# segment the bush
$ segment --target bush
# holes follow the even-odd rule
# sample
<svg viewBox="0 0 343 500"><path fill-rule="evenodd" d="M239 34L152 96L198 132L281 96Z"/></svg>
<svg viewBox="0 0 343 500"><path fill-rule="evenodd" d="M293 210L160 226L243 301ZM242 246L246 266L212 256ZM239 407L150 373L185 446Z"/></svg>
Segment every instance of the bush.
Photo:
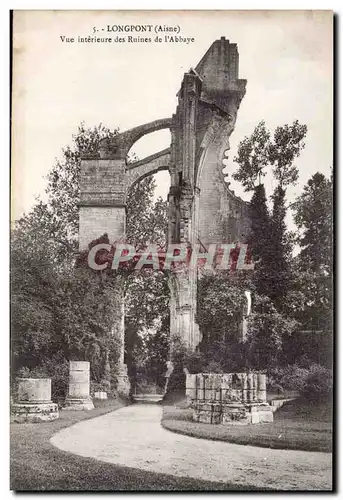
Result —
<svg viewBox="0 0 343 500"><path fill-rule="evenodd" d="M108 382L104 380L105 381L99 382L101 383L91 380L90 383L90 394L93 398L95 392L105 392L109 393L110 391L110 387Z"/></svg>
<svg viewBox="0 0 343 500"><path fill-rule="evenodd" d="M318 364L313 364L309 369L308 374L306 378L305 383L301 391L301 395L308 400L317 402L321 402L329 400L332 396L333 382L333 376L332 371Z"/></svg>
<svg viewBox="0 0 343 500"><path fill-rule="evenodd" d="M266 386L267 390L267 392L275 392L279 393L283 391L283 387L281 385L278 377L274 375L276 374L274 373L268 373Z"/></svg>
<svg viewBox="0 0 343 500"><path fill-rule="evenodd" d="M187 354L185 359L188 370L192 373L222 373L245 372L250 368L247 362L247 345L242 342L238 342L233 338L230 340L216 340L209 344L201 343L199 346L199 352Z"/></svg>
<svg viewBox="0 0 343 500"><path fill-rule="evenodd" d="M328 398L332 391L332 371L318 364L313 364L306 368L302 368L297 364L285 366L268 371L268 377L267 390L277 390L278 392L287 391L297 391L302 396L309 400L318 401L318 402Z"/></svg>
<svg viewBox="0 0 343 500"><path fill-rule="evenodd" d="M202 353L196 351L196 352L187 351L184 356L183 362L183 366L187 368L187 370L191 373L198 373L206 371L206 362L204 357Z"/></svg>
<svg viewBox="0 0 343 500"><path fill-rule="evenodd" d="M58 402L65 398L68 392L69 376L69 362L63 358L59 356L50 360L46 360L40 365L33 368L23 367L18 370L17 377L30 378L50 378L51 382L52 400Z"/></svg>
<svg viewBox="0 0 343 500"><path fill-rule="evenodd" d="M210 361L205 367L202 371L206 373L225 373L220 362L216 361Z"/></svg>
<svg viewBox="0 0 343 500"><path fill-rule="evenodd" d="M284 391L284 390L301 392L305 385L307 376L309 372L308 369L302 368L295 364L280 368L276 368L270 372L268 372L268 386L269 390L273 390Z"/></svg>

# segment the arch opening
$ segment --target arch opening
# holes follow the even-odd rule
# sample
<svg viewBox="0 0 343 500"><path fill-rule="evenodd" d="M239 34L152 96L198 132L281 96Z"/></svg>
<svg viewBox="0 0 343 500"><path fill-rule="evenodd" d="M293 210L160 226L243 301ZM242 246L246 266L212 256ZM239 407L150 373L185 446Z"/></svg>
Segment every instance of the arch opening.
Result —
<svg viewBox="0 0 343 500"><path fill-rule="evenodd" d="M171 135L169 129L164 129L155 131L145 135L139 139L134 143L130 149L128 154L132 162L136 160L132 159L135 158L141 160L147 157L165 149L170 147L171 141Z"/></svg>
<svg viewBox="0 0 343 500"><path fill-rule="evenodd" d="M125 307L125 356L124 361L127 366L133 394L153 393L158 394L163 394L165 381L166 365L169 352L169 331L170 315L168 306L170 297L170 293L168 285L168 277L164 272L143 266L142 270L135 271L129 275L126 286ZM134 184L128 198L127 225L126 233L127 241L137 248L142 248L151 243L159 245L167 243L167 204L165 200L161 203L155 194L156 186L155 176L150 175Z"/></svg>

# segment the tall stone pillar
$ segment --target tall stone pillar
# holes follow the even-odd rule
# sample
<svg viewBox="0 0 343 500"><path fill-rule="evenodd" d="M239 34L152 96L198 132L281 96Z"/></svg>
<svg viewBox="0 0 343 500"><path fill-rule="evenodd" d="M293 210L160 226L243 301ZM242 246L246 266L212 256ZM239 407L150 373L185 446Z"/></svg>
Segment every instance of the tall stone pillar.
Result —
<svg viewBox="0 0 343 500"><path fill-rule="evenodd" d="M255 401L254 382L254 374L252 373L248 373L247 376L247 401L251 403Z"/></svg>
<svg viewBox="0 0 343 500"><path fill-rule="evenodd" d="M190 244L193 250L200 242L205 248L214 243L231 243L240 236L241 229L234 216L241 206L237 198L229 190L222 171L224 155L229 146L229 137L234 129L238 108L245 93L246 81L238 78L239 59L237 45L223 38L214 42L196 67L185 73L178 96L178 104L176 112L173 116L170 172L171 176L171 185L168 199L170 204L168 242ZM195 320L198 271L192 268L186 275L176 277L180 284L178 300L171 298L171 336L175 332L192 349L196 348L200 340L199 330Z"/></svg>
<svg viewBox="0 0 343 500"><path fill-rule="evenodd" d="M69 390L65 407L66 410L90 410L94 408L93 402L90 396L90 363L87 361L70 361L69 366Z"/></svg>
<svg viewBox="0 0 343 500"><path fill-rule="evenodd" d="M266 403L267 399L266 394L266 375L264 374L258 373L257 376L257 401L260 402Z"/></svg>
<svg viewBox="0 0 343 500"><path fill-rule="evenodd" d="M190 70L184 77L179 94L179 101L177 111L173 118L171 157L171 186L168 199L170 207L168 243L178 243L190 245L193 249L197 241L196 224L194 218L197 193L195 186L196 140L196 122L199 98L201 90L201 80L194 70ZM182 271L178 270L174 271L170 284L171 292L171 300L170 304L171 312L171 340L177 337L189 347L194 350L199 342L199 328L195 321L196 309L196 299L197 269L190 270L186 264Z"/></svg>
<svg viewBox="0 0 343 500"><path fill-rule="evenodd" d="M241 336L240 340L243 341L246 339L248 332L248 318L251 312L251 292L247 290L247 291L244 292L247 302L243 307L242 317L241 332Z"/></svg>
<svg viewBox="0 0 343 500"><path fill-rule="evenodd" d="M79 214L79 250L86 250L91 242L106 233L109 239L110 245L125 237L126 225L126 176L125 172L126 164L126 150L123 151L113 139L103 139L101 143L99 154L83 157L81 164L81 177L80 188L81 192ZM118 378L117 388L118 393L128 395L130 388L126 365L124 363L124 345L125 341L124 318L124 297L121 284L120 283L112 299L116 302L116 311L112 331L112 335L119 340L119 364L117 368Z"/></svg>
<svg viewBox="0 0 343 500"><path fill-rule="evenodd" d="M172 342L177 338L183 342L188 348L195 349L200 340L199 328L195 321L196 307L196 278L190 269L185 269L180 271L175 271L169 281L169 286L171 293L170 305L171 319L170 333Z"/></svg>
<svg viewBox="0 0 343 500"><path fill-rule="evenodd" d="M119 394L126 396L128 396L130 392L130 384L128 376L127 366L125 363L125 315L124 292L123 283L118 282L116 289L114 298L116 307L113 330L113 336L117 339L119 351L118 369L117 376L117 385L116 389Z"/></svg>

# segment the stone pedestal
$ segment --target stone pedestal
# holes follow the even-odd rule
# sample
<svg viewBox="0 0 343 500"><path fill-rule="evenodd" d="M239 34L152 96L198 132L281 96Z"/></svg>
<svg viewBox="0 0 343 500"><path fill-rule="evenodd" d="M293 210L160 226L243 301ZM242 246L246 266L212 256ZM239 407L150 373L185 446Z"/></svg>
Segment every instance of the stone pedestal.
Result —
<svg viewBox="0 0 343 500"><path fill-rule="evenodd" d="M94 398L96 399L103 400L107 400L108 398L107 392L103 391L97 391L95 392L94 393Z"/></svg>
<svg viewBox="0 0 343 500"><path fill-rule="evenodd" d="M122 363L120 366L118 375L117 379L117 390L118 394L128 397L130 393L130 383L128 375L127 366L126 364Z"/></svg>
<svg viewBox="0 0 343 500"><path fill-rule="evenodd" d="M90 363L86 361L70 361L69 382L69 392L65 402L65 410L90 410L94 408L93 402L90 396Z"/></svg>
<svg viewBox="0 0 343 500"><path fill-rule="evenodd" d="M230 374L186 374L186 395L189 406L193 408L193 420L197 422L213 424L254 424L268 422L273 422L273 413L271 408L266 401L266 378L265 374L248 373L234 373Z"/></svg>
<svg viewBox="0 0 343 500"><path fill-rule="evenodd" d="M17 378L18 386L17 401L11 405L11 410L12 420L16 422L41 422L54 420L59 417L58 406L57 404L51 401L51 379Z"/></svg>

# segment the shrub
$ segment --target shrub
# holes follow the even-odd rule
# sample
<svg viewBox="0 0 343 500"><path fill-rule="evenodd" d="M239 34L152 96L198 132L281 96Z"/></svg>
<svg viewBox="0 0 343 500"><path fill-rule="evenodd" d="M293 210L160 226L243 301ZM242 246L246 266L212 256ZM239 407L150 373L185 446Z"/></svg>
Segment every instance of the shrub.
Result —
<svg viewBox="0 0 343 500"><path fill-rule="evenodd" d="M205 367L202 371L206 373L225 373L220 362L216 361L210 361Z"/></svg>
<svg viewBox="0 0 343 500"><path fill-rule="evenodd" d="M309 369L304 385L300 392L302 396L311 401L320 402L325 401L331 398L332 394L333 384L333 378L332 371L329 369L317 364L313 364Z"/></svg>
<svg viewBox="0 0 343 500"><path fill-rule="evenodd" d="M187 351L184 356L183 363L184 367L186 367L189 372L192 373L198 373L206 371L206 362L203 354L199 352L191 352Z"/></svg>
<svg viewBox="0 0 343 500"><path fill-rule="evenodd" d="M279 368L274 368L268 372L268 383L267 390L288 391L296 391L300 392L303 388L305 384L306 378L308 374L308 370L304 368L300 368L297 364Z"/></svg>
<svg viewBox="0 0 343 500"><path fill-rule="evenodd" d="M268 372L268 379L267 390L288 391L297 391L302 396L309 400L318 401L318 402L329 397L332 390L332 371L318 364L313 364L306 368L302 368L297 364L279 368L274 368Z"/></svg>
<svg viewBox="0 0 343 500"><path fill-rule="evenodd" d="M285 390L297 391L301 392L305 385L308 374L308 369L299 367L296 363L295 365L290 365L283 369L282 378L281 376L280 384L283 388Z"/></svg>
<svg viewBox="0 0 343 500"><path fill-rule="evenodd" d="M98 382L91 380L90 383L90 392L91 396L94 396L94 393L97 392L104 392L102 391L109 393L110 389L110 387L108 381L103 380L105 381Z"/></svg>
<svg viewBox="0 0 343 500"><path fill-rule="evenodd" d="M280 380L277 375L276 376L273 370L273 373L268 373L267 380L267 392L272 391L270 392L275 392L279 393L283 391L283 388L280 383Z"/></svg>
<svg viewBox="0 0 343 500"><path fill-rule="evenodd" d="M17 375L18 377L31 378L50 378L51 382L52 400L56 402L60 401L66 397L68 392L69 374L69 365L68 361L61 357L58 356L49 360L44 360L41 365L37 366L34 368L23 367L18 370Z"/></svg>

